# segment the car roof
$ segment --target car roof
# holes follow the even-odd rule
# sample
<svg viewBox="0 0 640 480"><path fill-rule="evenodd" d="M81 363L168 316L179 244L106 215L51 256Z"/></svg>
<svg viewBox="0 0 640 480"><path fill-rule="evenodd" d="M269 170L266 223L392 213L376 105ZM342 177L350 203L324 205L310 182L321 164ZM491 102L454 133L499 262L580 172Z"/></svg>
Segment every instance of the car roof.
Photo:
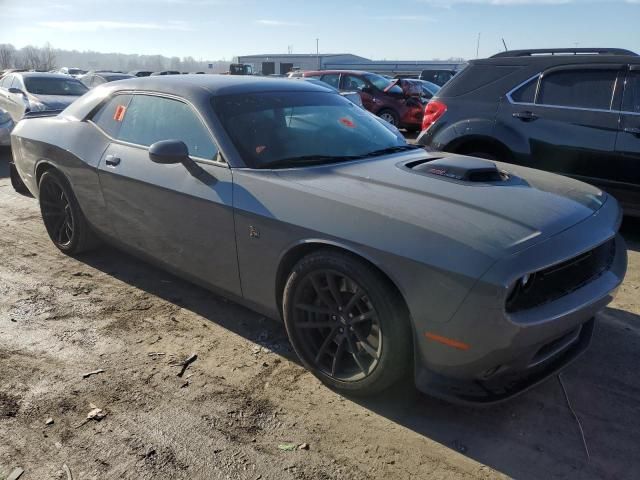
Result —
<svg viewBox="0 0 640 480"><path fill-rule="evenodd" d="M54 78L70 80L76 80L71 77L65 74L58 73L38 72L16 72L13 74L22 76L24 78Z"/></svg>
<svg viewBox="0 0 640 480"><path fill-rule="evenodd" d="M294 82L287 78L227 75L209 75L188 74L184 75L176 75L137 77L120 81L118 85L118 90L144 90L186 96L200 92L205 91L213 95L221 95L251 93L275 91L332 91L327 87L318 86L310 82Z"/></svg>
<svg viewBox="0 0 640 480"><path fill-rule="evenodd" d="M585 63L602 64L614 63L619 64L631 63L636 64L640 63L640 56L630 55L585 54L574 55L568 54L550 55L514 56L498 56L475 60L470 60L468 64L475 65L492 65L519 66L540 65L538 66L556 65L587 64Z"/></svg>

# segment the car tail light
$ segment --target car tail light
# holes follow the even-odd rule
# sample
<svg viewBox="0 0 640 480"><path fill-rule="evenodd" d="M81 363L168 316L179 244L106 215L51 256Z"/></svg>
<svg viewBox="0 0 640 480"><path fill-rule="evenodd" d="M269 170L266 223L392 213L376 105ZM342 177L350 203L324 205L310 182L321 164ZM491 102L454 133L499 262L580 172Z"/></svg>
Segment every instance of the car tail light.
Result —
<svg viewBox="0 0 640 480"><path fill-rule="evenodd" d="M422 123L422 131L426 130L432 126L447 110L447 106L443 102L435 100L431 100L426 106L424 112Z"/></svg>

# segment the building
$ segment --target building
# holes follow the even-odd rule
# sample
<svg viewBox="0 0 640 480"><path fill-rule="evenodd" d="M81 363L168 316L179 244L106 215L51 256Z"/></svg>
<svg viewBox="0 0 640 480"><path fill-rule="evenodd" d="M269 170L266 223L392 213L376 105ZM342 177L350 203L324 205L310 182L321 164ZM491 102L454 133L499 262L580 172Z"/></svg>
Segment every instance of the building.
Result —
<svg viewBox="0 0 640 480"><path fill-rule="evenodd" d="M362 70L391 75L419 73L423 70L441 69L446 70L459 70L464 66L464 62L436 61L418 61L372 60L352 54L341 53L343 54L274 54L239 56L237 62L252 65L254 72L266 75L273 74L285 74L293 70Z"/></svg>
<svg viewBox="0 0 640 480"><path fill-rule="evenodd" d="M350 54L264 54L260 55L238 56L238 63L247 64L252 65L254 73L260 73L264 75L277 74L285 74L293 70L318 70L327 69L328 64L335 65L359 63L370 61L365 58Z"/></svg>

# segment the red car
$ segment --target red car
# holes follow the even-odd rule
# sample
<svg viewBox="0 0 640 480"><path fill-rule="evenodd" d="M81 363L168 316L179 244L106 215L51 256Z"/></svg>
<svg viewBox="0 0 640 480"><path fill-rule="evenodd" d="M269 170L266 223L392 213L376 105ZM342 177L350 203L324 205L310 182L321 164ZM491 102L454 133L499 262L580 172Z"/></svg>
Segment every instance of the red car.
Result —
<svg viewBox="0 0 640 480"><path fill-rule="evenodd" d="M318 79L341 91L357 91L360 95L365 108L398 128L404 128L410 131L420 131L424 109L424 105L421 101L420 87L416 88L412 82L403 80L390 79L374 73L359 71L337 70L325 70L323 71L310 71L300 72L297 76Z"/></svg>

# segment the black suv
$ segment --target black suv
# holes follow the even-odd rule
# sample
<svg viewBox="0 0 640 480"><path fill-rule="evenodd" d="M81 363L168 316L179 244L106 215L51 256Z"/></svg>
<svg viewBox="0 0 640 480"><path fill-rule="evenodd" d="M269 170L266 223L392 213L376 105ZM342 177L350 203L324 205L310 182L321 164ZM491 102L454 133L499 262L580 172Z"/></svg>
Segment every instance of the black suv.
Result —
<svg viewBox="0 0 640 480"><path fill-rule="evenodd" d="M444 86L426 107L419 143L436 149L503 161L550 171L576 178L596 185L612 194L620 200L627 215L640 216L640 55L621 49L553 49L507 51L486 59L471 61L469 66Z"/></svg>

